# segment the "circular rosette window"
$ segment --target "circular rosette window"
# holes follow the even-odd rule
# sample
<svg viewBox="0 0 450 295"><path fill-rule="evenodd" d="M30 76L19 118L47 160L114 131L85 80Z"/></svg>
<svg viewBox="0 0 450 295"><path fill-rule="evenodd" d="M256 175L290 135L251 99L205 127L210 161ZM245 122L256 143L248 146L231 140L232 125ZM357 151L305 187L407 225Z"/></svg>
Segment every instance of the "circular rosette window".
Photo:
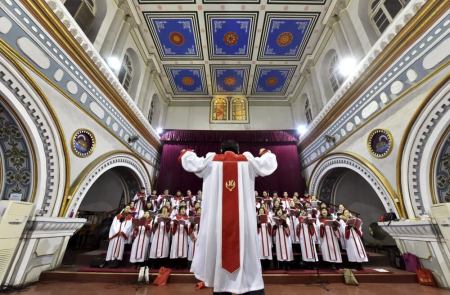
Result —
<svg viewBox="0 0 450 295"><path fill-rule="evenodd" d="M393 146L393 139L391 134L389 131L382 129L376 129L371 131L368 137L367 145L369 150L372 155L378 158L384 158L388 156L392 150Z"/></svg>
<svg viewBox="0 0 450 295"><path fill-rule="evenodd" d="M71 144L72 151L79 157L86 157L92 154L93 151L95 147L95 138L94 134L90 131L85 129L79 129L73 134Z"/></svg>

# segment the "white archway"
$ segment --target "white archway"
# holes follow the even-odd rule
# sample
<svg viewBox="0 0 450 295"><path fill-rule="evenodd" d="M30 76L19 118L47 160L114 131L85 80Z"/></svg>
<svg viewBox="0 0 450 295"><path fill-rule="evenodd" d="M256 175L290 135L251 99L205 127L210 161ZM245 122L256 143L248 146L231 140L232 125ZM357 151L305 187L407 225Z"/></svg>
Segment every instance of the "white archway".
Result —
<svg viewBox="0 0 450 295"><path fill-rule="evenodd" d="M368 163L358 156L351 154L338 153L340 154L331 154L319 162L313 172L310 179L309 192L314 195L318 194L321 184L330 172L336 169L347 168L357 173L367 181L376 193L385 208L386 212L392 212L396 214L400 217L402 216L400 202L391 186L377 170Z"/></svg>
<svg viewBox="0 0 450 295"><path fill-rule="evenodd" d="M76 187L72 188L70 193L71 197L64 213L64 217L70 217L74 216L87 193L98 178L106 172L115 167L125 167L133 171L135 175L139 180L141 186L145 186L149 191L151 188L151 181L145 167L139 159L130 154L123 152L116 153L107 155L86 168L82 173Z"/></svg>
<svg viewBox="0 0 450 295"><path fill-rule="evenodd" d="M447 79L447 82L437 89L425 105L421 109L419 116L415 119L405 142L403 151L399 151L402 156L401 163L401 184L402 192L405 197L405 205L409 217L413 217L424 214L429 214L430 207L434 203L432 197L433 193L430 181L433 174L433 159L436 155L438 144L445 134L450 122L450 83Z"/></svg>

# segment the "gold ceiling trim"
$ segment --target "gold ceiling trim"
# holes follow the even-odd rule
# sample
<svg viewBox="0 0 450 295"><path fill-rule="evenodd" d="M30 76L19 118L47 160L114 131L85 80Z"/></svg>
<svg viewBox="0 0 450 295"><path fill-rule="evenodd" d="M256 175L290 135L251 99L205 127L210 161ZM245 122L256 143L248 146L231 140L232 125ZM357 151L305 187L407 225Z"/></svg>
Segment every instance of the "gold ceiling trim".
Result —
<svg viewBox="0 0 450 295"><path fill-rule="evenodd" d="M28 10L64 50L80 67L97 87L105 94L119 110L152 146L158 151L160 144L158 141L142 122L137 119L132 109L127 104L113 86L96 66L76 39L72 35L53 12L44 0L35 0L31 1L21 1Z"/></svg>
<svg viewBox="0 0 450 295"><path fill-rule="evenodd" d="M405 49L411 45L428 29L434 24L436 20L444 14L450 7L450 2L438 0L429 0L393 39L375 59L364 72L343 96L335 106L325 116L315 128L310 131L302 141L300 145L303 151L311 144L335 121L339 118L340 114L344 113L347 108L386 70L394 61L404 53Z"/></svg>

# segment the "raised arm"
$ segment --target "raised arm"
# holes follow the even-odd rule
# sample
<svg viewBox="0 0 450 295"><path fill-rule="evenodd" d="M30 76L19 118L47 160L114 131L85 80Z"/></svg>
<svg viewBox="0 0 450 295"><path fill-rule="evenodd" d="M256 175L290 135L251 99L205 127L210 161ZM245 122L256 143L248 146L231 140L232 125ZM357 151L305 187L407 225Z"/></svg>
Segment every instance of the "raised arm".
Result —
<svg viewBox="0 0 450 295"><path fill-rule="evenodd" d="M271 174L276 170L277 166L277 162L275 154L271 153L269 150L261 149L260 152L260 157L255 157L249 152L245 152L242 154L246 157L250 164L255 174L255 176L267 176Z"/></svg>
<svg viewBox="0 0 450 295"><path fill-rule="evenodd" d="M204 157L198 157L193 151L189 150L183 150L181 153L180 158L182 166L186 171L195 173L195 174L201 178L203 178L207 169L210 165L209 165L212 161L215 154L213 153L209 153Z"/></svg>

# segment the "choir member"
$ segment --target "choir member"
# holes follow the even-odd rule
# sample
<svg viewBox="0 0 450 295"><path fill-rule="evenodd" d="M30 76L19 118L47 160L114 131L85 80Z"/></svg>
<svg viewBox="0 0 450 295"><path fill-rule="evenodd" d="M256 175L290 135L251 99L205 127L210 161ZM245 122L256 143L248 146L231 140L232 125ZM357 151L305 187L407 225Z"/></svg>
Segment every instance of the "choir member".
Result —
<svg viewBox="0 0 450 295"><path fill-rule="evenodd" d="M272 200L270 196L267 191L263 191L262 197L263 199L263 205L264 203L267 210L271 210L272 208Z"/></svg>
<svg viewBox="0 0 450 295"><path fill-rule="evenodd" d="M178 208L180 206L180 202L183 201L184 197L183 197L181 192L179 189L176 193L176 195L171 197L171 206L174 208Z"/></svg>
<svg viewBox="0 0 450 295"><path fill-rule="evenodd" d="M272 259L272 226L268 215L265 209L262 206L258 211L257 223L258 231L259 253L260 261L261 259L263 269L266 269L268 265L267 262L271 263L270 262Z"/></svg>
<svg viewBox="0 0 450 295"><path fill-rule="evenodd" d="M299 224L298 224L296 232L299 239L300 244L302 261L308 263L313 263L318 261L318 257L316 247L315 245L317 241L316 224L316 219L306 215L306 212L302 212L304 213L298 218Z"/></svg>
<svg viewBox="0 0 450 295"><path fill-rule="evenodd" d="M173 259L187 258L188 252L188 240L189 218L186 212L186 208L182 206L179 209L177 214L172 221L172 241L171 245L170 258Z"/></svg>
<svg viewBox="0 0 450 295"><path fill-rule="evenodd" d="M192 261L195 254L196 247L198 236L200 223L201 213L201 208L199 207L195 209L195 215L191 217L190 218L189 234L188 247L188 261ZM196 204L199 203L198 201Z"/></svg>
<svg viewBox="0 0 450 295"><path fill-rule="evenodd" d="M294 244L299 244L299 240L297 236L297 235L294 234L296 230L298 223L298 217L300 214L300 210L296 207L294 202L292 198L289 202L289 210L288 214L289 218L289 228L291 235L291 242Z"/></svg>
<svg viewBox="0 0 450 295"><path fill-rule="evenodd" d="M150 244L150 240L152 223L151 215L149 211L145 211L142 218L133 220L134 229L133 232L134 240L132 246L130 258L130 263L142 263L148 256L148 248Z"/></svg>
<svg viewBox="0 0 450 295"><path fill-rule="evenodd" d="M349 210L346 208L341 216L341 231L345 237L345 244L348 260L350 262L356 264L356 269L362 269L361 262L367 262L368 260L367 254L365 250L364 245L361 239L363 234L361 229L362 223L360 219L352 217Z"/></svg>
<svg viewBox="0 0 450 295"><path fill-rule="evenodd" d="M196 201L202 201L202 191L200 190L198 190L196 197Z"/></svg>
<svg viewBox="0 0 450 295"><path fill-rule="evenodd" d="M167 189L166 188L163 192L163 194L158 196L157 200L159 209L161 209L167 202L168 201L170 202L172 196L170 195L169 194L169 190Z"/></svg>
<svg viewBox="0 0 450 295"><path fill-rule="evenodd" d="M159 197L156 190L153 190L149 197L148 196L148 201L151 201L153 206L153 208L157 209L158 207L158 197Z"/></svg>
<svg viewBox="0 0 450 295"><path fill-rule="evenodd" d="M106 261L112 261L111 266L118 266L119 261L122 261L124 252L125 244L132 232L132 222L133 216L131 212L130 206L126 206L122 212L115 217L111 225L109 233L109 243L107 252Z"/></svg>
<svg viewBox="0 0 450 295"><path fill-rule="evenodd" d="M288 262L293 260L293 254L292 245L290 237L289 226L289 221L284 213L283 209L280 206L275 213L273 231L273 235L275 240L277 260L279 262L282 264L284 269L287 270L288 268Z"/></svg>
<svg viewBox="0 0 450 295"><path fill-rule="evenodd" d="M323 261L331 263L332 268L335 269L336 267L335 263L342 263L342 259L338 240L340 237L340 231L339 222L331 219L328 212L327 208L321 208L321 215L318 222L320 237L320 244L322 257Z"/></svg>
<svg viewBox="0 0 450 295"><path fill-rule="evenodd" d="M272 210L274 214L275 215L279 208L283 209L282 208L280 204L280 200L279 198L275 198L274 197L273 202Z"/></svg>
<svg viewBox="0 0 450 295"><path fill-rule="evenodd" d="M152 259L161 259L169 257L169 249L170 245L169 244L170 221L169 215L168 208L164 206L160 210L160 214L158 215L153 223L153 236L151 244L149 257Z"/></svg>
<svg viewBox="0 0 450 295"><path fill-rule="evenodd" d="M145 187L141 187L140 191L136 193L132 200L135 204L136 211L138 215L143 215L143 212L141 213L140 211L144 211L147 200L147 196L146 194Z"/></svg>
<svg viewBox="0 0 450 295"><path fill-rule="evenodd" d="M318 209L320 205L321 201L314 195L313 194L310 198L311 207L314 209Z"/></svg>
<svg viewBox="0 0 450 295"><path fill-rule="evenodd" d="M193 207L195 202L195 196L193 196L191 190L187 190L186 193L185 200L187 204L187 209L188 209L187 211Z"/></svg>
<svg viewBox="0 0 450 295"><path fill-rule="evenodd" d="M290 205L290 203L289 205L290 199L288 193L289 192L283 192L283 196L280 200L280 204L283 208L284 210L288 210Z"/></svg>

